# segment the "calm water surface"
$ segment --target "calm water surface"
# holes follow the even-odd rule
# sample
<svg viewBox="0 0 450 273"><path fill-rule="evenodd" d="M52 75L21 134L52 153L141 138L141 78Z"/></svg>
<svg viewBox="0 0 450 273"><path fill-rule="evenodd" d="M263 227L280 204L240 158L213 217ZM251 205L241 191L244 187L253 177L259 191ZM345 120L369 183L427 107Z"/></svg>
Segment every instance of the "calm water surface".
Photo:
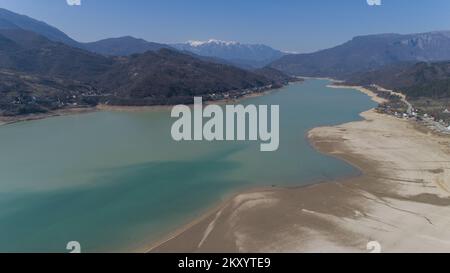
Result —
<svg viewBox="0 0 450 273"><path fill-rule="evenodd" d="M108 251L126 251L141 247L163 236L197 216L229 194L247 187L274 185L303 185L317 181L355 174L357 170L343 162L321 154L312 149L305 137L306 132L313 127L338 124L361 119L358 113L376 106L367 96L351 89L327 89L328 80L309 80L302 84L294 84L266 96L243 100L243 104L280 104L280 149L275 153L260 153L259 143L237 142L193 143L172 141L170 130L173 121L168 110L141 112L101 112L48 119L0 126L0 252L64 252L68 241L80 241L83 252Z"/></svg>

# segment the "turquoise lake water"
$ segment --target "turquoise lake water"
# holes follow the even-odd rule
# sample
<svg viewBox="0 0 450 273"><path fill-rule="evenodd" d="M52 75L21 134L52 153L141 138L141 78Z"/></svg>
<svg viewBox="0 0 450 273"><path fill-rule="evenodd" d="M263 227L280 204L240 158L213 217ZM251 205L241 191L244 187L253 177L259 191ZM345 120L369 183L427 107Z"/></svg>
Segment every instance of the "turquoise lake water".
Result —
<svg viewBox="0 0 450 273"><path fill-rule="evenodd" d="M307 131L312 128L325 125L333 125L361 119L359 113L376 106L367 96L351 89L332 89L325 86L330 83L325 80L309 80L304 83L291 85L268 95L244 100L241 104L280 105L280 147L278 151L266 153L260 152L260 142L173 142L170 133L172 122L169 110L159 110L143 112L99 112L46 119L0 126L0 252L66 252L66 244L70 241L81 242L83 252L101 252L132 251L164 236L203 213L228 195L244 188L275 185L284 186L302 185L357 174L357 170L343 161L320 154L311 147L306 138Z"/></svg>

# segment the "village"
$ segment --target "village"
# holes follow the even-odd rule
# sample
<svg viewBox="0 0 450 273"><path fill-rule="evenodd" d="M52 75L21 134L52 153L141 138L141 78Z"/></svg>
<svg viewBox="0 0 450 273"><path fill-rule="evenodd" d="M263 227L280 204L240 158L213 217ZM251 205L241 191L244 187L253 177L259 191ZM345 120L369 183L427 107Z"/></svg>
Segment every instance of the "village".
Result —
<svg viewBox="0 0 450 273"><path fill-rule="evenodd" d="M214 91L210 94L204 96L203 99L206 101L210 101L231 100L236 100L241 98L244 97L256 94L263 93L269 90L281 87L283 86L280 86L271 84L266 86L252 88L240 90L232 90L225 92L214 92Z"/></svg>
<svg viewBox="0 0 450 273"><path fill-rule="evenodd" d="M377 85L372 84L372 85L365 87L388 101L379 105L376 110L381 113L392 115L398 118L412 120L432 131L442 134L450 135L450 111L449 107L439 111L431 113L429 111L416 107L408 101L405 95L394 91L385 89Z"/></svg>

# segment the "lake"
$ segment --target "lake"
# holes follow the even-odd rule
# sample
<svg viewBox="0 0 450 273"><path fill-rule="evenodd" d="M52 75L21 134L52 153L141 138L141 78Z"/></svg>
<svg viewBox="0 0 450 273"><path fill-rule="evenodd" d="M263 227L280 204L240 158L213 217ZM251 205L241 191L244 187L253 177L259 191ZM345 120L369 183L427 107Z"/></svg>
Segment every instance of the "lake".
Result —
<svg viewBox="0 0 450 273"><path fill-rule="evenodd" d="M280 105L280 147L278 151L266 153L260 151L260 142L174 142L170 135L172 122L169 109L134 112L100 112L51 118L0 126L0 252L67 252L66 245L69 241L79 241L83 252L104 252L133 251L159 239L202 214L228 196L243 189L264 186L298 186L358 174L356 169L344 162L319 153L311 147L306 138L307 131L314 127L339 124L360 119L359 113L377 106L366 95L351 89L333 89L325 87L331 82L325 80L307 80L306 82L293 84L264 96L241 100L241 104Z"/></svg>

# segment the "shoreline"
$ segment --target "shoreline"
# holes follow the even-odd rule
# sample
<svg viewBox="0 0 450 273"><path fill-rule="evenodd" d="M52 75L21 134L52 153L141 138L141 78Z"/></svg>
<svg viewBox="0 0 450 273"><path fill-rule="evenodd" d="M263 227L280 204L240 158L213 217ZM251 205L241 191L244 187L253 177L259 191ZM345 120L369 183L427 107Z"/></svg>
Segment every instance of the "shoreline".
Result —
<svg viewBox="0 0 450 273"><path fill-rule="evenodd" d="M55 117L75 115L81 114L92 113L100 110L95 107L87 107L85 108L76 108L62 109L52 112L40 114L34 114L8 117L4 116L0 116L0 126L23 122L30 121L40 120Z"/></svg>
<svg viewBox="0 0 450 273"><path fill-rule="evenodd" d="M307 188L326 183L329 181L318 181L309 185L285 187L278 186L272 187L268 186L262 187L250 188L246 190L238 191L225 198L217 204L208 209L202 215L183 225L179 228L169 233L169 235L165 236L161 239L155 242L150 244L151 245L142 252L146 253L150 253L162 246L170 241L175 239L179 236L188 231L196 225L198 225L217 214L220 211L228 204L241 195L250 194L254 192L267 192L272 191L275 189L283 189L287 190L292 189L298 189ZM328 78L299 77L305 80L312 79L327 80L333 82L326 87L337 89L354 89L368 95L374 102L381 103L387 101L384 99L379 97L373 92L361 86L344 86L334 85L334 83L339 83L340 81ZM344 177L337 180L338 181L344 181L356 177L364 176L364 170L352 162L342 158L334 157L344 161L348 164L356 168L361 174L350 177ZM307 132L305 136L311 146L319 152L323 152L319 150L315 146L309 139L309 132ZM328 153L322 153L324 154L330 156Z"/></svg>
<svg viewBox="0 0 450 273"><path fill-rule="evenodd" d="M0 116L0 126L22 122L40 120L49 118L81 114L90 113L101 111L133 112L145 112L167 110L171 109L176 105L161 105L139 106L119 106L100 104L94 107L85 107L61 109L51 112L39 114L34 114L8 117L6 116ZM279 87L244 95L236 99L224 99L208 101L203 102L207 105L210 104L216 104L221 105L229 103L235 103L244 100L267 95L291 84L301 83L301 81L293 81L282 87Z"/></svg>
<svg viewBox="0 0 450 273"><path fill-rule="evenodd" d="M356 86L338 85L331 84L327 86L328 88L341 89L353 89L365 94L371 98L371 100L379 104L387 102L387 100L383 98L378 97L374 92L362 86Z"/></svg>
<svg viewBox="0 0 450 273"><path fill-rule="evenodd" d="M149 248L150 252L367 252L367 243L374 240L378 241L386 252L450 251L450 233L445 230L450 221L447 216L450 210L450 149L441 149L450 143L449 139L419 131L408 121L377 113L372 109L361 114L364 120L331 127L314 128L307 134L311 144L318 151L345 161L360 170L363 174L357 177L341 179L298 188L260 188L238 193L195 221L181 228L169 238L154 244ZM420 144L419 150L424 149L424 161L408 162L408 157L412 144ZM352 88L364 93L377 103L386 101L369 90L356 86L328 86L332 88ZM409 238L403 237L405 233L422 233L415 241L403 242ZM390 156L383 144L392 144L399 151L393 150L394 155ZM437 210L443 219L437 229L434 225ZM405 134L413 134L406 140L396 141L392 136L395 133L399 139ZM427 156L440 157L442 161L427 162ZM445 239L434 236L435 229L439 230ZM410 227L398 228L404 222L410 222ZM429 169L420 169L420 164L426 165ZM370 149L378 150L373 156ZM401 205L406 208L396 208ZM266 219L272 219L269 223Z"/></svg>
<svg viewBox="0 0 450 273"><path fill-rule="evenodd" d="M274 188L268 187L260 187L256 188L250 188L245 190L241 190L237 193L233 193L226 196L221 199L223 200L218 201L213 205L206 209L206 211L199 216L194 218L187 223L169 233L162 238L151 243L147 246L140 247L134 250L135 252L140 253L151 253L155 249L164 244L174 239L181 234L192 228L196 225L207 219L222 209L223 209L226 204L235 198L240 194L247 192L251 192L257 189L261 191L269 190Z"/></svg>
<svg viewBox="0 0 450 273"><path fill-rule="evenodd" d="M190 229L218 213L220 211L229 203L242 194L250 194L253 192L268 192L277 189L299 189L306 188L329 182L320 180L315 182L311 181L311 185L291 186L287 187L279 186L264 186L254 187L242 190L238 190L228 196L224 197L221 202L219 201L208 209L200 216L193 219L187 223L176 229L157 241L151 243L149 247L138 248L138 252L150 253L170 241L175 239L182 234L186 232ZM326 87L338 89L355 89L369 96L375 102L383 102L387 100L378 97L375 93L361 86L343 86L333 85L334 83L338 83L342 81L328 78L298 77L304 80L312 79L327 80L333 82ZM363 170L351 162L341 158L337 158L354 167L359 171L359 175L353 175L349 177L343 177L336 180L338 181L344 181L356 177L364 176ZM247 99L255 97L263 96L269 93L277 91L277 88L272 90L257 94L253 94L241 99ZM309 144L315 149L314 145L309 140ZM304 138L309 139L307 131ZM223 103L229 102L227 100L220 101ZM327 155L329 154L323 153Z"/></svg>

